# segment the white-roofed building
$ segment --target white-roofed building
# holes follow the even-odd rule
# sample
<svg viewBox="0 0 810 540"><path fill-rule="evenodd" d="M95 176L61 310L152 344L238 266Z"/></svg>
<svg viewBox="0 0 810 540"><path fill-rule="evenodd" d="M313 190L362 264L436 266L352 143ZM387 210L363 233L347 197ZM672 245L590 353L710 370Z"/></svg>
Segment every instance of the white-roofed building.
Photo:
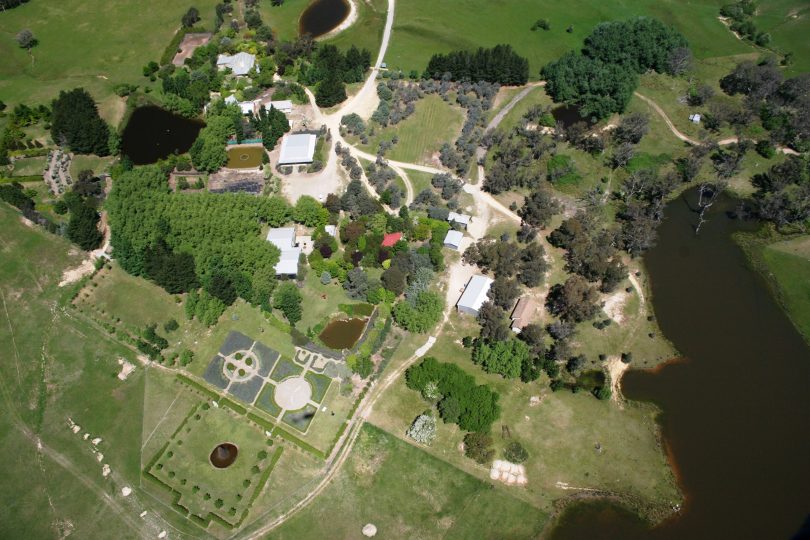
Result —
<svg viewBox="0 0 810 540"><path fill-rule="evenodd" d="M324 228L325 232L331 236L334 237L338 236L337 235L337 227L334 225L325 225Z"/></svg>
<svg viewBox="0 0 810 540"><path fill-rule="evenodd" d="M450 211L448 215L447 221L451 223L455 223L463 225L465 230L473 218L468 215L454 212Z"/></svg>
<svg viewBox="0 0 810 540"><path fill-rule="evenodd" d="M461 249L460 248L463 237L463 233L459 231L453 230L449 230L443 242L444 246L457 250Z"/></svg>
<svg viewBox="0 0 810 540"><path fill-rule="evenodd" d="M312 163L317 139L316 135L307 133L285 134L281 144L280 155L278 163L280 165L307 164Z"/></svg>
<svg viewBox="0 0 810 540"><path fill-rule="evenodd" d="M293 106L292 101L288 100L281 100L279 101L271 101L265 105L268 109L272 107L273 108L287 114L291 113Z"/></svg>
<svg viewBox="0 0 810 540"><path fill-rule="evenodd" d="M255 67L257 72L259 71L259 67L256 63L256 59L255 55L244 52L241 52L234 55L220 54L217 58L217 65L219 69L223 69L230 68L234 75L241 76L245 76Z"/></svg>
<svg viewBox="0 0 810 540"><path fill-rule="evenodd" d="M471 277L456 305L458 311L472 315L477 317L481 307L488 299L487 295L493 282L492 279L482 275L476 275Z"/></svg>
<svg viewBox="0 0 810 540"><path fill-rule="evenodd" d="M297 276L299 258L302 251L301 248L296 246L296 237L295 228L291 227L284 228L274 228L269 230L266 239L277 247L281 251L279 262L275 265L276 275Z"/></svg>
<svg viewBox="0 0 810 540"><path fill-rule="evenodd" d="M239 106L241 110L242 114L247 115L251 113L256 114L257 110L256 103L255 101L246 101L240 102L234 95L230 95L224 100L226 104L235 104Z"/></svg>

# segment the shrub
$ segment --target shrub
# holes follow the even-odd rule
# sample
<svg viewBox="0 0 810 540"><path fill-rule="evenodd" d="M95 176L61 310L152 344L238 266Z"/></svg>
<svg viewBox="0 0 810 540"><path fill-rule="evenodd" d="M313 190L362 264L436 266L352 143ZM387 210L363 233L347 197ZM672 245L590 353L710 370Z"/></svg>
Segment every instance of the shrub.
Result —
<svg viewBox="0 0 810 540"><path fill-rule="evenodd" d="M477 432L469 433L464 436L464 450L466 456L480 464L485 464L491 461L495 452L491 447L492 443L492 439L489 434Z"/></svg>
<svg viewBox="0 0 810 540"><path fill-rule="evenodd" d="M525 462L529 458L528 453L526 449L517 441L513 441L505 448L504 453L504 458L509 461L513 463L521 463Z"/></svg>
<svg viewBox="0 0 810 540"><path fill-rule="evenodd" d="M406 433L409 437L418 442L426 445L430 445L436 437L436 420L432 415L426 414L422 414L417 417L409 428Z"/></svg>

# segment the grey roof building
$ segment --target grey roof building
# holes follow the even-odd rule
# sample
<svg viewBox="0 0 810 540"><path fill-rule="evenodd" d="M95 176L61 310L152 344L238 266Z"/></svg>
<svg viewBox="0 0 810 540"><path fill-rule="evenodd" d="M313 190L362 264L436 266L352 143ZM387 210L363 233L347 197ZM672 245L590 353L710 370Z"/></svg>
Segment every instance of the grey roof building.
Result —
<svg viewBox="0 0 810 540"><path fill-rule="evenodd" d="M306 133L298 133L296 134L288 134L282 140L278 165L305 164L312 163L317 139L317 135Z"/></svg>
<svg viewBox="0 0 810 540"><path fill-rule="evenodd" d="M443 242L444 246L457 250L460 248L463 237L463 233L459 231L453 230L449 230Z"/></svg>
<svg viewBox="0 0 810 540"><path fill-rule="evenodd" d="M247 75L255 65L257 72L260 68L256 64L256 59L254 55L245 52L241 52L234 55L220 54L217 58L217 66L221 69L230 68L234 75L241 76Z"/></svg>
<svg viewBox="0 0 810 540"><path fill-rule="evenodd" d="M266 239L277 247L281 252L279 262L275 265L276 275L296 276L297 274L299 257L301 253L301 248L296 246L296 237L295 228L290 227L284 228L274 228L269 230Z"/></svg>
<svg viewBox="0 0 810 540"><path fill-rule="evenodd" d="M471 277L456 305L458 311L472 315L478 316L481 306L488 298L488 293L493 281L492 279L482 275L476 275Z"/></svg>

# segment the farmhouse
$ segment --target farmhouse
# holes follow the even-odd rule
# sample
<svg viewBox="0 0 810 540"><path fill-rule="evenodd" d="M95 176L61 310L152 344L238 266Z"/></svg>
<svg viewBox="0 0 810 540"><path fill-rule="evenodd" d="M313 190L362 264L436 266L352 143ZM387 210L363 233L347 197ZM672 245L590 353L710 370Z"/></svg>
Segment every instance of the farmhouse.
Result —
<svg viewBox="0 0 810 540"><path fill-rule="evenodd" d="M239 102L235 96L231 95L224 99L226 104L236 104L241 108L242 114L247 115L252 113L255 114L256 112L256 102L251 101Z"/></svg>
<svg viewBox="0 0 810 540"><path fill-rule="evenodd" d="M383 240L381 244L382 247L393 247L402 237L402 232L394 232L396 233L391 233L384 235Z"/></svg>
<svg viewBox="0 0 810 540"><path fill-rule="evenodd" d="M273 228L269 230L266 239L278 248L281 252L279 261L275 267L277 277L281 275L293 277L297 275L299 257L301 253L301 248L296 246L296 237L295 228L290 227L284 228Z"/></svg>
<svg viewBox="0 0 810 540"><path fill-rule="evenodd" d="M519 299L511 315L511 329L516 333L520 333L524 327L530 323L536 311L536 304L533 299L524 296Z"/></svg>
<svg viewBox="0 0 810 540"><path fill-rule="evenodd" d="M468 215L463 214L454 212L450 212L447 219L448 222L462 225L466 229L472 219L472 217Z"/></svg>
<svg viewBox="0 0 810 540"><path fill-rule="evenodd" d="M278 165L308 164L312 163L317 139L316 134L302 133L284 135L281 145L280 154Z"/></svg>
<svg viewBox="0 0 810 540"><path fill-rule="evenodd" d="M458 311L472 315L478 316L481 306L488 298L488 293L493 281L492 279L482 275L476 275L471 277L456 305Z"/></svg>
<svg viewBox="0 0 810 540"><path fill-rule="evenodd" d="M459 250L460 248L463 237L463 233L459 231L453 230L449 230L443 242L444 246L452 249Z"/></svg>
<svg viewBox="0 0 810 540"><path fill-rule="evenodd" d="M217 67L221 70L228 68L237 76L245 76L255 67L257 72L259 71L259 67L256 63L255 55L244 52L240 52L235 55L220 54L217 58Z"/></svg>

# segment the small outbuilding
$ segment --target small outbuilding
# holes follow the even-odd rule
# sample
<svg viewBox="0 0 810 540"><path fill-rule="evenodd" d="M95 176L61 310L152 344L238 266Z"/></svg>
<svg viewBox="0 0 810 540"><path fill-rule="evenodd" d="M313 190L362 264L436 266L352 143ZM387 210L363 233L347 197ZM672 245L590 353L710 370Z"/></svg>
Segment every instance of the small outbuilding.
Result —
<svg viewBox="0 0 810 540"><path fill-rule="evenodd" d="M449 230L444 240L444 246L451 248L459 251L463 237L463 233L459 231L453 230Z"/></svg>
<svg viewBox="0 0 810 540"><path fill-rule="evenodd" d="M293 108L292 101L288 100L281 100L279 101L271 101L267 104L267 108L273 108L282 112L286 114L290 114Z"/></svg>
<svg viewBox="0 0 810 540"><path fill-rule="evenodd" d="M694 113L689 116L689 120L693 123L698 124L701 122L701 114L698 113Z"/></svg>
<svg viewBox="0 0 810 540"><path fill-rule="evenodd" d="M454 212L449 212L448 216L447 221L454 224L460 224L466 229L471 221L473 217L468 215Z"/></svg>
<svg viewBox="0 0 810 540"><path fill-rule="evenodd" d="M471 277L456 305L457 311L478 317L482 304L488 300L488 293L493 281L491 278L481 275L476 275Z"/></svg>
<svg viewBox="0 0 810 540"><path fill-rule="evenodd" d="M317 139L316 134L304 133L286 134L282 140L278 165L310 164L313 160Z"/></svg>
<svg viewBox="0 0 810 540"><path fill-rule="evenodd" d="M516 333L520 333L524 327L530 323L536 311L537 304L532 298L524 296L519 299L511 315L511 329Z"/></svg>

